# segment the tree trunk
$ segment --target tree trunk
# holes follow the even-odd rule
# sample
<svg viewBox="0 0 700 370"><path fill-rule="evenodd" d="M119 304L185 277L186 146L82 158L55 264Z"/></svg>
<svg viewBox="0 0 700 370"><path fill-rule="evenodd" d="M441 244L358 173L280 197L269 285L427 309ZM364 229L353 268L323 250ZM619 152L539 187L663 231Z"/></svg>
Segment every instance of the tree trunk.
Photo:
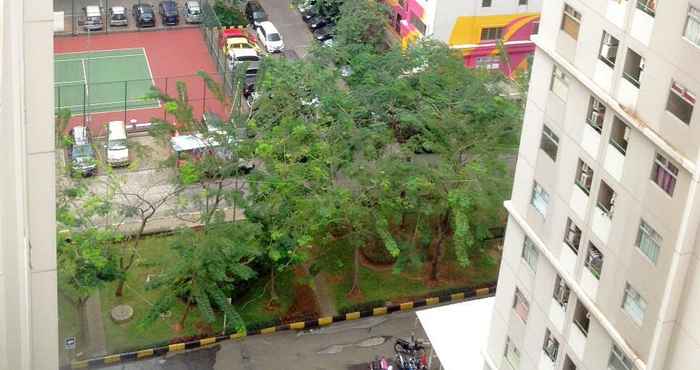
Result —
<svg viewBox="0 0 700 370"><path fill-rule="evenodd" d="M122 275L118 282L117 288L115 292L115 297L122 297L123 293L124 285L126 281L128 271L129 271L135 261L136 251L146 226L150 218L155 212L154 210L149 216L141 218L141 223L139 229L134 237L134 244L132 248L131 253L129 256L129 261L125 266L124 261L124 257L120 258L120 268Z"/></svg>
<svg viewBox="0 0 700 370"><path fill-rule="evenodd" d="M278 293L277 295L276 288L276 269L274 268L273 267L271 271L270 282L271 287L270 292L270 300L269 304L271 305L278 302L279 300Z"/></svg>
<svg viewBox="0 0 700 370"><path fill-rule="evenodd" d="M347 294L347 296L355 296L361 293L359 281L360 257L360 250L359 246L354 248L354 254L353 278L352 286L350 290Z"/></svg>
<svg viewBox="0 0 700 370"><path fill-rule="evenodd" d="M190 299L188 299L185 310L182 317L179 323L179 324L183 331L185 327L185 322L192 307Z"/></svg>
<svg viewBox="0 0 700 370"><path fill-rule="evenodd" d="M443 251L443 247L446 231L447 233L447 223L449 220L447 213L441 217L441 219L438 224L437 229L437 234L433 241L433 254L432 258L430 275L429 280L432 282L438 282L439 263L441 259Z"/></svg>

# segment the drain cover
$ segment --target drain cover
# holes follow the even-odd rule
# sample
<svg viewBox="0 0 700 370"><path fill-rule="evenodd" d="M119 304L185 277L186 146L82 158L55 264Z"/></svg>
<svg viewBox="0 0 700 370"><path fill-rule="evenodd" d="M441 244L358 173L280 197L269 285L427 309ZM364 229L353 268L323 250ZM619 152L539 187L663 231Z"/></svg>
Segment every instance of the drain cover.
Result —
<svg viewBox="0 0 700 370"><path fill-rule="evenodd" d="M360 342L356 343L356 346L361 347L372 347L381 345L385 343L387 338L383 337L370 337Z"/></svg>

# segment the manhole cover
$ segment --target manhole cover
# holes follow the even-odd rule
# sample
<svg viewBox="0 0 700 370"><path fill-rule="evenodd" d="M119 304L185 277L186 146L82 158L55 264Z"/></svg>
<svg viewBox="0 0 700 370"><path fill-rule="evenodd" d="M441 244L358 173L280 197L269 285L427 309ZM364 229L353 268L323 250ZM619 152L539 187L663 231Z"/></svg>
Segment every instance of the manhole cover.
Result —
<svg viewBox="0 0 700 370"><path fill-rule="evenodd" d="M115 307L111 310L111 317L114 322L118 323L122 323L127 321L132 318L134 312L132 307L124 304L125 305L119 305Z"/></svg>
<svg viewBox="0 0 700 370"><path fill-rule="evenodd" d="M340 345L333 345L331 346L326 348L318 352L320 354L336 354L342 352L344 346Z"/></svg>
<svg viewBox="0 0 700 370"><path fill-rule="evenodd" d="M372 337L364 340L358 343L356 343L356 346L361 347L372 347L381 345L385 343L387 338L383 337Z"/></svg>

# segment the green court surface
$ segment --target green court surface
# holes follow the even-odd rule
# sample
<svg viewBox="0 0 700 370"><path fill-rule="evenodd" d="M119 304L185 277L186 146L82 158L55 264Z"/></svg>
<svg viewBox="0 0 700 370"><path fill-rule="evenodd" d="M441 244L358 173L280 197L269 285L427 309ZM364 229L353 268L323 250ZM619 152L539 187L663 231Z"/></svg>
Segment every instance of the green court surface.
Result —
<svg viewBox="0 0 700 370"><path fill-rule="evenodd" d="M154 83L153 79L144 49L123 49L107 51L55 54L55 102L57 109L68 108L74 113L91 113L121 111L128 109L154 108L159 107L158 100L143 99Z"/></svg>

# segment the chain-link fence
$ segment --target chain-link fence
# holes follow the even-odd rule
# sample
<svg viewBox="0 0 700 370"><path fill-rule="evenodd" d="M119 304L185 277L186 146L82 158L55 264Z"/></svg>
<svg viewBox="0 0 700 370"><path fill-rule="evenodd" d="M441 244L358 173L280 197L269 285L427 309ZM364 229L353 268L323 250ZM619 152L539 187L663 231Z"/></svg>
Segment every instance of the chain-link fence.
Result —
<svg viewBox="0 0 700 370"><path fill-rule="evenodd" d="M189 27L198 27L197 23L187 23L185 16L185 6L186 0L176 0L179 17L179 22L176 26L164 25L159 10L160 0L54 0L54 11L57 26L55 33L61 35L97 34L124 31L135 31ZM134 13L134 6L148 4L152 6L155 14L155 25L151 27L139 27ZM101 9L99 19L93 19L87 12L87 6L97 6ZM112 7L123 7L125 12L123 17L112 12ZM63 20L61 28L59 20Z"/></svg>
<svg viewBox="0 0 700 370"><path fill-rule="evenodd" d="M83 82L58 84L55 87L55 94L56 110L66 109L70 110L74 119L87 124L94 121L96 117L106 115L111 120L149 122L153 117L171 122L176 118L168 113L162 101L154 95L151 89L154 86L161 92L171 97L176 98L184 95L185 91L180 88L185 86L187 100L192 109L195 118L201 117L204 112L211 111L224 115L229 111L225 102L221 102L208 89L205 81L200 75L189 75L185 76L172 76L149 79L92 83L87 84ZM216 82L222 83L221 75L216 71L206 73Z"/></svg>

